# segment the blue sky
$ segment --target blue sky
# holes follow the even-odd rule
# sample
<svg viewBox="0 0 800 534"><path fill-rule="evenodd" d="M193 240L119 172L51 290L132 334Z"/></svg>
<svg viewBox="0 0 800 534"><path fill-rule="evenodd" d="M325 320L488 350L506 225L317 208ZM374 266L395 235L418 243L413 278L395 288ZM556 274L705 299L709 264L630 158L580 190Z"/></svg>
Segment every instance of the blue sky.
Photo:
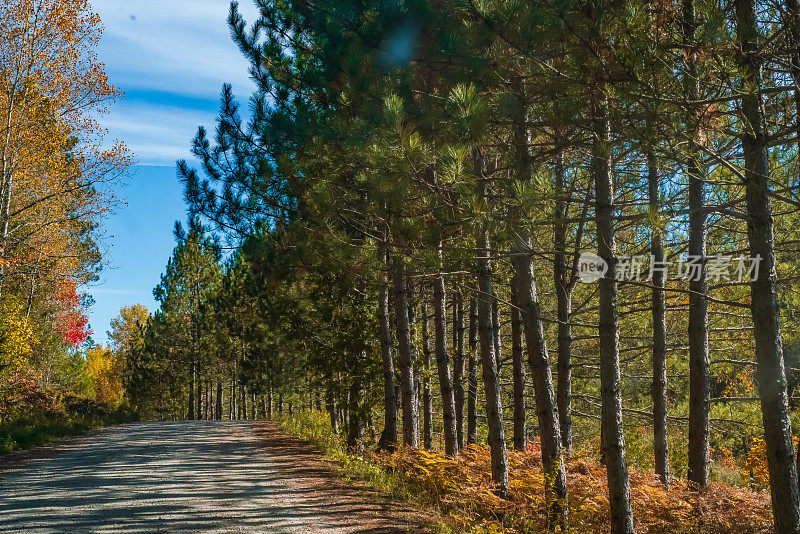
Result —
<svg viewBox="0 0 800 534"><path fill-rule="evenodd" d="M247 65L229 35L226 23L229 0L92 0L93 9L100 15L105 29L99 53L113 84L126 94L101 121L109 131L107 140L120 139L133 151L138 164L118 191L124 202L105 223L106 236L104 242L108 263L98 283L88 289L97 302L89 313L96 342L105 343L109 323L122 306L140 303L153 310L156 306L151 294L174 247L172 232L174 221L186 219L182 191L175 172L175 161L182 158L191 160L189 145L199 125L213 127L222 83L232 83L235 93L244 101L254 88L247 74ZM251 21L256 11L247 0L242 0L242 11Z"/></svg>

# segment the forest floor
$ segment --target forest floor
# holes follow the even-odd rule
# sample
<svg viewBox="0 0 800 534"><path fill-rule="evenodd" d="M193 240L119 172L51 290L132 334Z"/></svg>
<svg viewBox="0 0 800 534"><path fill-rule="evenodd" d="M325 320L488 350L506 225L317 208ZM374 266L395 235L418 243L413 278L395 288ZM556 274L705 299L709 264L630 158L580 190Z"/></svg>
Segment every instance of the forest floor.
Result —
<svg viewBox="0 0 800 534"><path fill-rule="evenodd" d="M427 518L409 508L390 503L376 493L347 484L338 477L334 467L306 443L283 432L270 422L187 421L183 422L137 423L110 427L50 446L0 457L0 532L312 532L341 533L372 532L425 532Z"/></svg>

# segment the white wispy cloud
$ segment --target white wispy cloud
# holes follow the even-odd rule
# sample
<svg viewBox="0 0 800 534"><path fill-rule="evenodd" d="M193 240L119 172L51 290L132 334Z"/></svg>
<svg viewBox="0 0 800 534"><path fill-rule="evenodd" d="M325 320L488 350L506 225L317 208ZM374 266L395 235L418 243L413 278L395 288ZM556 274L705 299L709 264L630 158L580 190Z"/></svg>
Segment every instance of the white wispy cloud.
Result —
<svg viewBox="0 0 800 534"><path fill-rule="evenodd" d="M229 1L222 0L93 0L93 7L101 16L105 29L101 47L102 58L108 65L113 81L123 87L160 90L186 95L205 97L216 95L222 82L229 82L246 93L252 86L248 77L246 61L230 38L226 22ZM242 2L242 12L252 17L255 13L249 2Z"/></svg>
<svg viewBox="0 0 800 534"><path fill-rule="evenodd" d="M100 47L100 56L106 65L112 83L126 93L126 98L111 106L110 114L100 120L109 131L108 140L122 139L134 153L139 163L145 165L172 165L176 159L190 158L189 146L199 124L213 127L219 93L222 83L231 83L237 96L244 102L255 88L248 76L247 63L230 37L226 21L229 7L229 0L92 0L93 8L101 17L105 29ZM256 13L251 1L241 1L242 12L252 21Z"/></svg>
<svg viewBox="0 0 800 534"><path fill-rule="evenodd" d="M124 140L142 165L173 165L177 159L191 159L190 144L199 126L204 125L213 129L214 113L140 101L123 101L112 109L111 113L102 120L113 137Z"/></svg>

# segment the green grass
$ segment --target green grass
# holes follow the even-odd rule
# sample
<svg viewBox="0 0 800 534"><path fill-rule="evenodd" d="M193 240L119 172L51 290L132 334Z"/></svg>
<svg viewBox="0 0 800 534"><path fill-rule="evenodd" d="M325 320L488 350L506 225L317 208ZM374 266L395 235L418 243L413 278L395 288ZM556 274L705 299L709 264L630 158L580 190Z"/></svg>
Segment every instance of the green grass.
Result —
<svg viewBox="0 0 800 534"><path fill-rule="evenodd" d="M327 457L335 461L341 469L342 475L346 480L362 481L389 497L400 500L409 501L413 500L416 492L403 478L395 474L387 472L383 467L371 462L368 458L354 454L349 453L342 439L332 431L327 415L319 412L303 412L291 417L286 417L279 420L279 424L282 429L308 442Z"/></svg>
<svg viewBox="0 0 800 534"><path fill-rule="evenodd" d="M127 410L119 409L101 415L97 414L54 417L45 417L41 416L4 422L0 423L0 455L45 445L59 439L83 434L94 429L133 420L132 416Z"/></svg>
<svg viewBox="0 0 800 534"><path fill-rule="evenodd" d="M61 421L31 423L22 423L0 424L0 454L41 446L58 439L81 434L102 425L82 420L65 422Z"/></svg>

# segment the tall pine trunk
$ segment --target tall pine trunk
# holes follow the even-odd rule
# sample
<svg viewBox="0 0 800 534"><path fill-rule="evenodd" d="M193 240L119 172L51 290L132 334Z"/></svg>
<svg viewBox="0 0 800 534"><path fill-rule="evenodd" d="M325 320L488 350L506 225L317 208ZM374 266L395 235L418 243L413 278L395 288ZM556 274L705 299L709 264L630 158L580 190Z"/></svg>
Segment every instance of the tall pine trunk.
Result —
<svg viewBox="0 0 800 534"><path fill-rule="evenodd" d="M195 402L196 406L195 418L199 420L203 419L202 410L203 397L202 390L202 386L201 367L199 361L196 365L196 372L195 381L197 390Z"/></svg>
<svg viewBox="0 0 800 534"><path fill-rule="evenodd" d="M397 400L395 396L395 378L391 342L391 332L389 318L389 293L387 277L385 273L388 269L388 259L385 244L380 247L380 254L383 270L381 277L377 311L381 351L384 388L384 426L379 443L379 449L392 451L396 449L397 441Z"/></svg>
<svg viewBox="0 0 800 534"><path fill-rule="evenodd" d="M187 419L192 420L195 418L194 393L194 381L195 367L193 361L190 365L189 379L188 404L188 410Z"/></svg>
<svg viewBox="0 0 800 534"><path fill-rule="evenodd" d="M501 374L502 358L501 323L500 325L499 306L500 303L493 292L491 302L491 311L492 327L493 341L496 360L497 372L499 376Z"/></svg>
<svg viewBox="0 0 800 534"><path fill-rule="evenodd" d="M361 402L361 388L357 373L351 380L348 398L348 408L347 443L348 449L352 451L357 451L359 447L363 431L363 422Z"/></svg>
<svg viewBox="0 0 800 534"><path fill-rule="evenodd" d="M458 449L461 450L464 445L464 403L465 399L464 384L464 336L465 332L464 323L464 316L463 299L460 291L453 291L454 298L453 329L454 356L453 359L453 377L457 441Z"/></svg>
<svg viewBox="0 0 800 534"><path fill-rule="evenodd" d="M268 381L267 404L267 416L270 420L273 416L273 393L272 382L271 377Z"/></svg>
<svg viewBox="0 0 800 534"><path fill-rule="evenodd" d="M563 531L567 529L566 478L558 415L539 302L533 270L533 260L530 239L519 240L513 247L512 262L514 266L515 297L519 303L519 309L524 329L541 439L542 462L545 473L545 493L548 506L548 521L551 526L561 525Z"/></svg>
<svg viewBox="0 0 800 534"><path fill-rule="evenodd" d="M611 169L611 159L609 150L610 136L610 125L606 115L606 104L604 100L595 103L594 132L592 151L592 171L594 175L596 200L595 209L598 249L598 255L608 264L608 272L599 282L599 334L601 401L601 439L603 455L606 465L611 517L611 530L613 534L634 534L622 416L621 381L619 354L619 334L617 300L617 284L615 278L615 265L614 185Z"/></svg>
<svg viewBox="0 0 800 534"><path fill-rule="evenodd" d="M488 436L488 440L490 448L492 479L495 485L495 493L502 498L508 498L508 464L503 422L503 411L498 364L495 351L495 339L492 322L492 300L493 296L492 281L491 252L488 227L484 224L478 231L476 242L477 255L478 301L478 334L480 346ZM486 186L484 177L480 175L479 180L480 197L486 198ZM482 174L482 164L478 162L477 169Z"/></svg>
<svg viewBox="0 0 800 534"><path fill-rule="evenodd" d="M216 407L215 414L217 420L221 420L223 411L223 384L221 379L217 380L216 389Z"/></svg>
<svg viewBox="0 0 800 534"><path fill-rule="evenodd" d="M477 303L477 297L470 297L469 320L468 361L468 388L467 411L467 444L477 444L477 410L478 390L477 367L477 324L478 320Z"/></svg>
<svg viewBox="0 0 800 534"><path fill-rule="evenodd" d="M667 356L666 335L666 310L664 286L665 278L663 270L653 268L652 313L653 330L652 339L652 368L653 372L652 385L655 472L660 476L663 483L669 486L669 461L667 435L667 377L666 360ZM648 155L648 183L649 207L652 214L660 214L660 181L656 157L651 151ZM654 267L665 265L665 257L663 241L663 232L660 226L660 220L656 219L651 229L651 254Z"/></svg>
<svg viewBox="0 0 800 534"><path fill-rule="evenodd" d="M514 286L512 290L511 324L512 346L513 384L513 420L514 426L513 436L514 450L519 451L524 451L527 445L526 422L525 383L526 377L524 361L522 316L519 307L519 300ZM511 284L516 286L515 280Z"/></svg>
<svg viewBox="0 0 800 534"><path fill-rule="evenodd" d="M740 104L745 125L741 137L745 163L746 197L750 251L753 258L760 258L759 272L751 280L751 311L754 327L758 383L767 456L775 532L779 534L800 532L800 496L798 492L798 475L795 461L788 404L779 317L774 241L774 222L769 194L770 178L768 139L764 117L763 102L759 92L762 88L762 63L754 0L735 0L737 34L742 50L740 58L745 91Z"/></svg>
<svg viewBox="0 0 800 534"><path fill-rule="evenodd" d="M232 379L230 384L229 391L229 420L235 420L235 395L236 397L235 388L235 379Z"/></svg>
<svg viewBox="0 0 800 534"><path fill-rule="evenodd" d="M425 449L431 449L433 440L433 410L432 397L430 385L431 361L431 353L429 329L428 314L427 306L423 299L422 310L422 342L423 360L424 368L422 381L423 395L423 445Z"/></svg>
<svg viewBox="0 0 800 534"><path fill-rule="evenodd" d="M698 145L699 139L698 112L690 108L687 129L689 133L687 162L689 214L689 234L688 255L699 262L697 270L689 281L688 339L689 343L689 422L688 479L704 487L708 485L710 433L710 391L708 339L708 309L706 271L705 267L706 239L705 189ZM684 83L687 100L696 101L699 94L699 83L696 66L695 27L694 0L683 0L683 28L685 44L689 49L687 56L687 70Z"/></svg>
<svg viewBox="0 0 800 534"><path fill-rule="evenodd" d="M458 446L456 430L455 400L449 364L449 354L447 344L447 328L445 282L442 272L442 243L440 237L437 246L439 266L439 271L433 282L435 344L437 367L442 404L443 420L443 430L446 455L453 457L458 454Z"/></svg>
<svg viewBox="0 0 800 534"><path fill-rule="evenodd" d="M416 403L416 394L414 382L414 371L412 361L412 350L408 312L407 288L402 261L397 258L393 271L395 317L398 346L398 365L400 369L400 383L402 399L403 437L405 446L418 447L418 438L419 434Z"/></svg>
<svg viewBox="0 0 800 534"><path fill-rule="evenodd" d="M338 422L338 408L333 384L329 384L326 391L326 406L331 426L332 431L335 435L339 433Z"/></svg>
<svg viewBox="0 0 800 534"><path fill-rule="evenodd" d="M566 194L564 160L563 152L559 149L554 166L556 190L556 210L554 226L554 284L557 302L557 364L558 376L556 398L559 415L561 442L567 454L572 448L572 425L571 402L572 368L572 338L571 325L573 277L572 269L568 266L566 254L567 234L567 211L568 203L565 199ZM575 239L580 241L580 229Z"/></svg>

